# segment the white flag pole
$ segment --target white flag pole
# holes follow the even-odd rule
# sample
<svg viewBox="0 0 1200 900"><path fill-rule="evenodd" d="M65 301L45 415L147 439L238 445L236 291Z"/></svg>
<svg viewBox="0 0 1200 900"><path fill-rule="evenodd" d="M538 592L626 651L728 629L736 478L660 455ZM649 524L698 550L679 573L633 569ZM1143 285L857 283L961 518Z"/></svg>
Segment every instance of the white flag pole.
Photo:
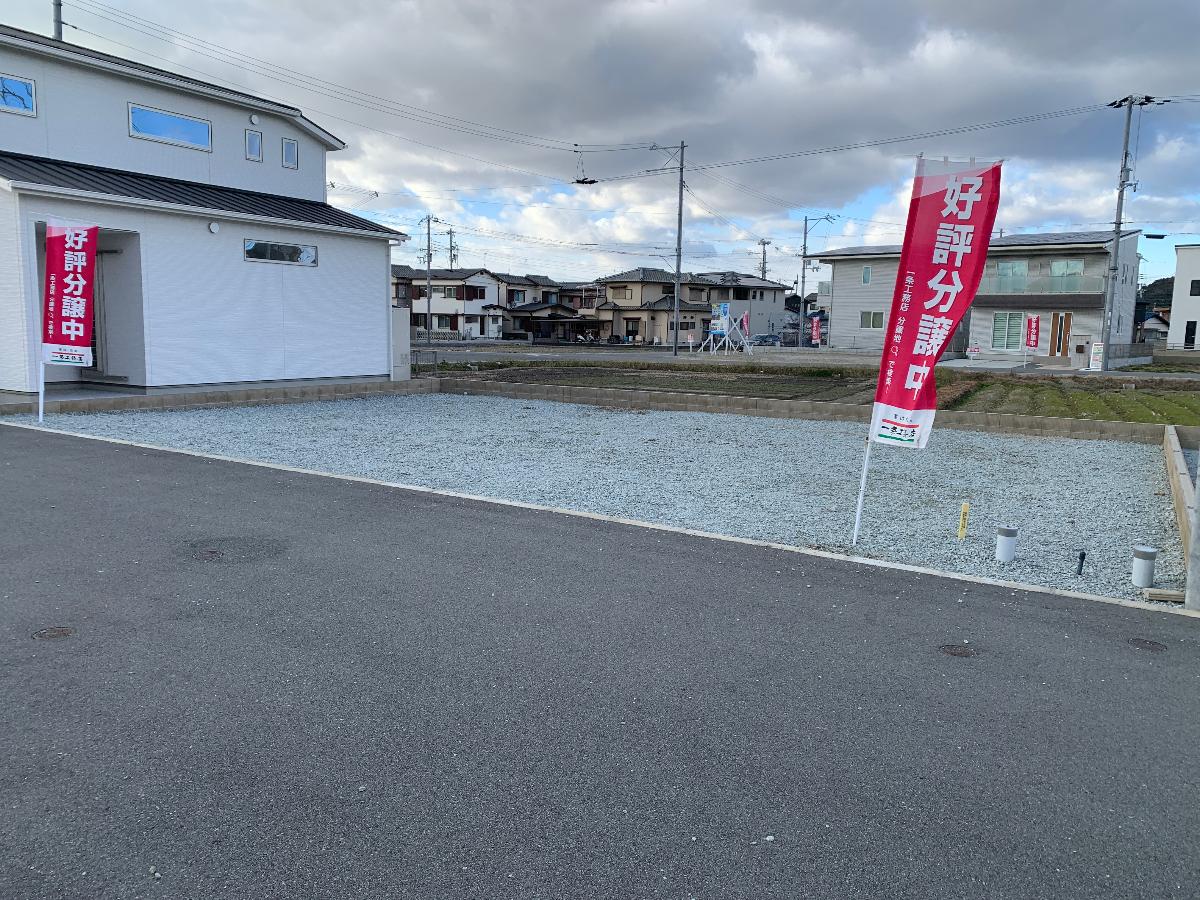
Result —
<svg viewBox="0 0 1200 900"><path fill-rule="evenodd" d="M873 443L868 436L866 443L858 497L852 541L852 546L856 546L859 538L861 522L870 463L872 446Z"/></svg>
<svg viewBox="0 0 1200 900"><path fill-rule="evenodd" d="M44 420L45 380L45 364L39 357L38 368L39 372L38 387L38 421L40 425ZM40 357L41 345L39 344L38 348Z"/></svg>

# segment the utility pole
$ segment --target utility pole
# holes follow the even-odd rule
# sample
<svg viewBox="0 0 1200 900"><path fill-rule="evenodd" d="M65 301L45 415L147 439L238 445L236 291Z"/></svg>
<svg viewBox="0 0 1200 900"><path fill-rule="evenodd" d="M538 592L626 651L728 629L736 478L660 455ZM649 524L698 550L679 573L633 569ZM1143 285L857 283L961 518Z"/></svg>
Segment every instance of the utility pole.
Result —
<svg viewBox="0 0 1200 900"><path fill-rule="evenodd" d="M433 325L432 321L431 304L432 288L431 283L432 279L431 274L432 253L431 226L433 219L431 215L427 213L426 219L427 233L426 262L426 317L427 347L431 347Z"/></svg>
<svg viewBox="0 0 1200 900"><path fill-rule="evenodd" d="M806 295L806 286L807 258L808 252L807 245L810 221L809 217L805 216L804 220L802 250L801 255L800 291L801 305L801 323L802 327L808 315ZM816 222L826 221L833 222L833 217L827 214L816 219ZM800 346L799 332L797 346L798 350ZM818 331L818 346L820 341Z"/></svg>
<svg viewBox="0 0 1200 900"><path fill-rule="evenodd" d="M52 4L53 12L53 38L58 41L63 41L62 0L53 0Z"/></svg>
<svg viewBox="0 0 1200 900"><path fill-rule="evenodd" d="M766 280L767 274L766 247L773 242L767 239L763 238L758 241L761 247L761 252L760 277L764 280Z"/></svg>
<svg viewBox="0 0 1200 900"><path fill-rule="evenodd" d="M1118 183L1118 189L1113 236L1109 254L1108 282L1106 286L1101 335L1103 350L1101 361L1102 370L1109 370L1112 350L1112 317L1117 295L1117 278L1119 271L1119 255L1122 230L1125 192L1130 183L1129 148L1133 107L1148 105L1154 101L1154 97L1129 95L1107 105L1112 108L1125 108L1122 152Z"/></svg>
<svg viewBox="0 0 1200 900"><path fill-rule="evenodd" d="M448 231L449 243L449 267L453 269L457 268L458 258L458 247L454 240L454 231L451 226Z"/></svg>
<svg viewBox="0 0 1200 900"><path fill-rule="evenodd" d="M675 270L672 335L672 356L678 356L679 348L680 303L681 283L681 258L683 222L684 156L686 144L681 140L679 147L677 231L677 236L675 252ZM614 324L617 319L614 312Z"/></svg>

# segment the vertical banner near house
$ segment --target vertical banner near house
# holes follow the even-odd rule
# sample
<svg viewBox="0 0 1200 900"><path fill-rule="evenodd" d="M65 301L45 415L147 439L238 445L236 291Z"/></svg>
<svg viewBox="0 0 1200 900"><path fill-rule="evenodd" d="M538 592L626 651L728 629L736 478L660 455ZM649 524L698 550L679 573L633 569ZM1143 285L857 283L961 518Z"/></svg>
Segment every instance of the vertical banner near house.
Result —
<svg viewBox="0 0 1200 900"><path fill-rule="evenodd" d="M93 365L92 346L94 282L98 227L51 220L46 227L45 250L45 282L43 312L43 363L88 367Z"/></svg>
<svg viewBox="0 0 1200 900"><path fill-rule="evenodd" d="M1025 346L1027 349L1036 350L1040 342L1040 315L1031 315L1026 318L1025 339Z"/></svg>
<svg viewBox="0 0 1200 900"><path fill-rule="evenodd" d="M919 159L882 357L869 441L922 449L927 443L936 411L934 367L974 297L981 278L999 200L1001 164Z"/></svg>
<svg viewBox="0 0 1200 900"><path fill-rule="evenodd" d="M811 343L815 346L819 346L821 339L821 320L819 316L813 316L810 320L810 337Z"/></svg>

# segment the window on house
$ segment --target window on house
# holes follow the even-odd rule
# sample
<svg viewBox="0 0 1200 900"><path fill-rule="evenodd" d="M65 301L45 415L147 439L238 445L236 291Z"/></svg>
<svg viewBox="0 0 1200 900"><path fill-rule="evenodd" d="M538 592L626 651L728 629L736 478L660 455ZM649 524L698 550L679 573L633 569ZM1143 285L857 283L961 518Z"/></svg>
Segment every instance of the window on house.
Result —
<svg viewBox="0 0 1200 900"><path fill-rule="evenodd" d="M298 169L298 143L295 139L282 138L282 166L291 169Z"/></svg>
<svg viewBox="0 0 1200 900"><path fill-rule="evenodd" d="M862 285L870 285L871 283L872 266L862 266Z"/></svg>
<svg viewBox="0 0 1200 900"><path fill-rule="evenodd" d="M33 80L0 73L0 111L29 116L36 116L35 84Z"/></svg>
<svg viewBox="0 0 1200 900"><path fill-rule="evenodd" d="M1191 280L1190 287L1189 296L1200 296L1200 280Z"/></svg>
<svg viewBox="0 0 1200 900"><path fill-rule="evenodd" d="M998 312L993 314L993 323L991 349L1012 350L1021 350L1024 344L1024 332L1025 312Z"/></svg>
<svg viewBox="0 0 1200 900"><path fill-rule="evenodd" d="M244 242L244 258L248 261L271 262L314 267L317 265L317 247L312 245L301 245L259 241L247 239Z"/></svg>
<svg viewBox="0 0 1200 900"><path fill-rule="evenodd" d="M211 123L205 120L141 105L130 103L128 107L129 113L129 132L131 137L211 152Z"/></svg>
<svg viewBox="0 0 1200 900"><path fill-rule="evenodd" d="M526 292L523 290L510 290L508 292L508 300L510 305L520 305L525 303Z"/></svg>
<svg viewBox="0 0 1200 900"><path fill-rule="evenodd" d="M619 300L627 300L632 299L632 290L627 286L614 286L609 288L609 295L614 301Z"/></svg>
<svg viewBox="0 0 1200 900"><path fill-rule="evenodd" d="M486 299L486 289L484 286L470 285L466 287L467 293L467 299L472 300L482 300Z"/></svg>
<svg viewBox="0 0 1200 900"><path fill-rule="evenodd" d="M1084 271L1084 262L1080 259L1056 259L1051 261L1051 276L1059 277L1073 275L1082 275Z"/></svg>
<svg viewBox="0 0 1200 900"><path fill-rule="evenodd" d="M449 330L452 326L452 316L448 314L435 314L434 317L435 328L441 330Z"/></svg>
<svg viewBox="0 0 1200 900"><path fill-rule="evenodd" d="M882 329L884 326L884 313L881 311L864 311L860 313L860 328L867 329Z"/></svg>
<svg viewBox="0 0 1200 900"><path fill-rule="evenodd" d="M262 133L258 131L247 129L245 132L245 158L251 161L262 162L263 157L262 150Z"/></svg>

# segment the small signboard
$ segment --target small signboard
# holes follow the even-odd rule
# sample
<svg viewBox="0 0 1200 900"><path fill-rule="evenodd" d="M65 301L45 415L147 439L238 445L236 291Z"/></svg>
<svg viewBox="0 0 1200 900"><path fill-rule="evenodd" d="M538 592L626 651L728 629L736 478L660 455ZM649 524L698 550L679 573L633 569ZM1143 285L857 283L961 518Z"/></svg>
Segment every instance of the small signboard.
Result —
<svg viewBox="0 0 1200 900"><path fill-rule="evenodd" d="M1104 342L1093 342L1090 351L1089 370L1101 370L1103 367L1104 351Z"/></svg>
<svg viewBox="0 0 1200 900"><path fill-rule="evenodd" d="M1032 350L1037 350L1040 340L1040 315L1029 315L1026 320L1025 347Z"/></svg>

